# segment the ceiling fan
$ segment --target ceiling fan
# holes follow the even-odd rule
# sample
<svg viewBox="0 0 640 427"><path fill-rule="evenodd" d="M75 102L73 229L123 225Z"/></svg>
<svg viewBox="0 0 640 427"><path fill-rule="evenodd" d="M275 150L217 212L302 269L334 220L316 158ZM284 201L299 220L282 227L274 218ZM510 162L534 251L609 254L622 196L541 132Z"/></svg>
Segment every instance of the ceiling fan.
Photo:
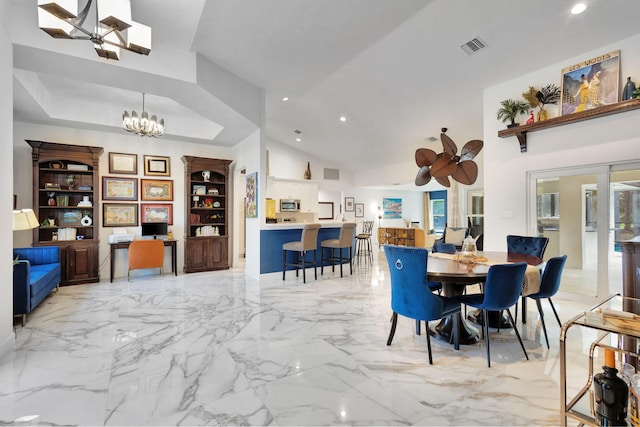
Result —
<svg viewBox="0 0 640 427"><path fill-rule="evenodd" d="M415 186L421 186L427 184L433 177L437 182L446 187L450 187L449 175L461 184L470 185L476 181L478 173L478 166L473 160L483 147L483 141L479 140L472 140L467 142L463 147L459 156L457 154L457 147L453 140L445 134L448 128L442 128L440 136L443 147L443 152L438 154L434 151L430 149L422 148L416 150L415 155L417 166L420 168L415 179Z"/></svg>

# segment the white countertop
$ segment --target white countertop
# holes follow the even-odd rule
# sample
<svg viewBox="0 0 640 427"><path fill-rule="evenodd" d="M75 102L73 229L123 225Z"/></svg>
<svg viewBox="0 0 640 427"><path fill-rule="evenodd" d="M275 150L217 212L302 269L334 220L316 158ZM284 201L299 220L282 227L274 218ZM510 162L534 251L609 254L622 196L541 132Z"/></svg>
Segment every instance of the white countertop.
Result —
<svg viewBox="0 0 640 427"><path fill-rule="evenodd" d="M298 229L302 229L306 223L302 222L285 222L287 223L263 224L260 229L267 230L281 230ZM318 222L321 226L321 228L339 228L342 226L342 222L328 221L323 222Z"/></svg>

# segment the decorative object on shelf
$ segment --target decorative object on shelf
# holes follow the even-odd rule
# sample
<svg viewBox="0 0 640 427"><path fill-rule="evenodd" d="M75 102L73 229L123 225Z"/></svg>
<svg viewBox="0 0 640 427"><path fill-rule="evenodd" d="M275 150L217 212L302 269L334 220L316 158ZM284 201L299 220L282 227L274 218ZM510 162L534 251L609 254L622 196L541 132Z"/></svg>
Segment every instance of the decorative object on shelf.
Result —
<svg viewBox="0 0 640 427"><path fill-rule="evenodd" d="M205 195L207 191L207 189L205 185L194 184L193 187L193 194L198 195Z"/></svg>
<svg viewBox="0 0 640 427"><path fill-rule="evenodd" d="M561 114L565 115L590 109L603 105L617 103L619 98L620 64L620 51L616 50L562 69L562 85L560 93Z"/></svg>
<svg viewBox="0 0 640 427"><path fill-rule="evenodd" d="M173 180L155 180L141 179L141 200L146 201L173 201Z"/></svg>
<svg viewBox="0 0 640 427"><path fill-rule="evenodd" d="M165 222L169 225L173 224L173 204L141 204L141 220L143 223L156 222Z"/></svg>
<svg viewBox="0 0 640 427"><path fill-rule="evenodd" d="M218 201L214 201L213 203L213 207L215 208L219 208L221 205L222 204Z"/></svg>
<svg viewBox="0 0 640 427"><path fill-rule="evenodd" d="M48 198L47 205L50 206L56 206L56 198L55 200L56 193L54 192L48 192L47 194Z"/></svg>
<svg viewBox="0 0 640 427"><path fill-rule="evenodd" d="M67 170L80 171L87 171L89 170L88 165L82 164L78 164L70 163L68 164L67 165Z"/></svg>
<svg viewBox="0 0 640 427"><path fill-rule="evenodd" d="M118 60L122 49L142 55L149 55L151 47L151 27L132 21L130 0L109 1L88 0L84 8L79 10L79 1L60 1L38 0L38 23L40 28L54 38L59 39L88 40L92 43L97 54L102 58ZM90 16L96 16L95 21L86 18ZM88 28L84 29L85 21Z"/></svg>
<svg viewBox="0 0 640 427"><path fill-rule="evenodd" d="M530 110L530 117L526 122L526 124L530 124L534 123L535 119L534 120L534 115L533 110Z"/></svg>
<svg viewBox="0 0 640 427"><path fill-rule="evenodd" d="M520 114L524 114L528 112L530 106L528 102L513 99L509 98L500 102L501 107L497 111L496 116L498 120L505 122L509 121L511 123L506 127L514 127L519 125L515 122L515 118Z"/></svg>
<svg viewBox="0 0 640 427"><path fill-rule="evenodd" d="M61 207L65 207L68 206L69 195L57 195L56 198L56 205Z"/></svg>
<svg viewBox="0 0 640 427"><path fill-rule="evenodd" d="M75 175L68 175L65 180L65 181L67 185L70 190L73 189L74 185Z"/></svg>
<svg viewBox="0 0 640 427"><path fill-rule="evenodd" d="M128 174L137 175L137 154L133 154L110 152L109 155L109 173L120 174Z"/></svg>
<svg viewBox="0 0 640 427"><path fill-rule="evenodd" d="M84 195L83 198L84 199L77 204L78 207L90 207L92 206L92 202L89 200L89 196L88 195Z"/></svg>
<svg viewBox="0 0 640 427"><path fill-rule="evenodd" d="M102 197L103 200L134 201L138 201L137 190L138 178L129 178L111 177L103 176L102 183L103 192Z"/></svg>
<svg viewBox="0 0 640 427"><path fill-rule="evenodd" d="M535 87L530 86L528 91L523 94L523 98L529 103L532 108L539 107L539 110L536 118L538 122L546 120L548 117L548 113L544 107L547 104L557 104L560 98L560 90L555 84L549 84L536 91Z"/></svg>
<svg viewBox="0 0 640 427"><path fill-rule="evenodd" d="M207 194L212 195L219 195L219 190L216 188L212 188L207 190Z"/></svg>
<svg viewBox="0 0 640 427"><path fill-rule="evenodd" d="M126 110L123 114L123 127L126 131L134 133L141 136L158 137L162 135L164 131L164 119L158 120L157 115L152 115L150 119L145 109L145 93L142 93L143 100L142 105L142 110L140 118L135 110L132 110L131 115Z"/></svg>
<svg viewBox="0 0 640 427"><path fill-rule="evenodd" d="M354 197L345 197L345 207L344 211L347 212L353 212L355 208L355 201Z"/></svg>
<svg viewBox="0 0 640 427"><path fill-rule="evenodd" d="M211 173L210 171L203 171L202 174L203 178L205 182L209 182L210 181Z"/></svg>
<svg viewBox="0 0 640 427"><path fill-rule="evenodd" d="M64 165L62 162L58 161L53 161L49 163L49 167L53 169L64 169Z"/></svg>
<svg viewBox="0 0 640 427"><path fill-rule="evenodd" d="M257 218L258 214L258 174L259 173L255 172L246 176L246 182L245 205L245 218Z"/></svg>
<svg viewBox="0 0 640 427"><path fill-rule="evenodd" d="M92 218L90 217L88 213L85 213L83 217L81 218L80 222L82 226L91 226L93 222L92 223Z"/></svg>
<svg viewBox="0 0 640 427"><path fill-rule="evenodd" d="M304 179L310 180L311 178L310 162L307 162L307 167L304 173Z"/></svg>
<svg viewBox="0 0 640 427"><path fill-rule="evenodd" d="M626 83L624 87L622 96L622 100L628 100L633 98L636 97L634 93L636 91L636 87L633 81L631 81L631 77L628 77Z"/></svg>
<svg viewBox="0 0 640 427"><path fill-rule="evenodd" d="M483 141L479 140L472 140L467 142L462 148L460 156L457 155L457 147L453 140L446 135L447 128L441 128L442 132L440 136L443 147L443 153L437 154L432 150L424 148L417 149L415 153L415 159L418 167L420 168L415 179L415 186L421 186L427 184L433 176L437 182L446 187L451 187L449 175L456 181L466 185L471 185L476 181L478 173L478 169L477 165L473 160L483 147Z"/></svg>
<svg viewBox="0 0 640 427"><path fill-rule="evenodd" d="M117 227L138 226L138 204L107 203L103 203L103 227Z"/></svg>
<svg viewBox="0 0 640 427"><path fill-rule="evenodd" d="M627 409L629 396L629 390L627 385L622 379L617 376L618 371L615 367L615 354L613 350L606 348L604 352L605 365L602 367L604 372L596 374L593 379L594 403L594 408L599 425L604 426L626 426Z"/></svg>
<svg viewBox="0 0 640 427"><path fill-rule="evenodd" d="M144 172L146 176L171 176L170 167L170 157L158 156L152 156L144 155L144 162L145 172Z"/></svg>

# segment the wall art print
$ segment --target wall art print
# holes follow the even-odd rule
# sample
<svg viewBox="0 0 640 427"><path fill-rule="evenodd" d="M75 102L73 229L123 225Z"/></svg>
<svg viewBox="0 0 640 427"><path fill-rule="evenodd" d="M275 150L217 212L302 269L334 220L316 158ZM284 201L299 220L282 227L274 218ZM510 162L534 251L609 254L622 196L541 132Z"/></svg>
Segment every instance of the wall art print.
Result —
<svg viewBox="0 0 640 427"><path fill-rule="evenodd" d="M620 65L620 51L618 50L593 58L563 69L562 73L561 100L562 116L599 107L605 105L617 103L619 99Z"/></svg>
<svg viewBox="0 0 640 427"><path fill-rule="evenodd" d="M383 219L395 219L402 218L402 198L383 198L383 205L382 203L383 211Z"/></svg>
<svg viewBox="0 0 640 427"><path fill-rule="evenodd" d="M246 179L245 209L245 214L246 218L257 218L258 214L258 174L259 173L255 172L251 174L247 174Z"/></svg>

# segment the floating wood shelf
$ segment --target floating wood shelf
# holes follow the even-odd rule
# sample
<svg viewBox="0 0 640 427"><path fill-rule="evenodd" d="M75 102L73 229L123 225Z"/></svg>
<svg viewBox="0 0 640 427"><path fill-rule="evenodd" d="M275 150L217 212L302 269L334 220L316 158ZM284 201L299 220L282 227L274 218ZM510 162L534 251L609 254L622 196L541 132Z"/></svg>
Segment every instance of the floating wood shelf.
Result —
<svg viewBox="0 0 640 427"><path fill-rule="evenodd" d="M527 133L535 131L564 125L590 119L624 112L634 110L640 108L640 99L631 99L613 104L595 108L563 116L551 118L547 120L526 125L522 125L502 130L498 132L498 137L503 138L511 136L516 136L520 144L520 152L527 152Z"/></svg>

